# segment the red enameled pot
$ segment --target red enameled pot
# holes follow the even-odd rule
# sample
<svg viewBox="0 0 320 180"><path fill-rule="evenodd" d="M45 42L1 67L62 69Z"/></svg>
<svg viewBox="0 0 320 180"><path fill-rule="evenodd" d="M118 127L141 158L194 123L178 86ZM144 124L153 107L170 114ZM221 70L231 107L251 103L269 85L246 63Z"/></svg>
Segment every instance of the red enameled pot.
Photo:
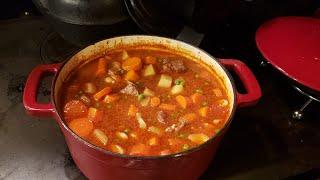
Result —
<svg viewBox="0 0 320 180"><path fill-rule="evenodd" d="M258 83L254 75L245 64L240 61L231 59L222 59L218 60L198 48L183 42L167 38L152 36L142 36L125 36L113 38L101 41L84 49L62 64L39 65L35 67L28 77L24 91L23 102L28 114L35 116L41 116L54 117L62 131L71 154L76 164L83 173L90 179L137 179L141 180L146 179L196 179L205 171L212 159L218 147L218 145L226 131L230 123L236 108L255 104L261 96L261 91ZM116 154L97 147L85 141L72 132L64 123L59 105L59 96L61 87L70 73L81 64L85 63L103 55L107 51L117 48L130 47L137 47L150 49L151 48L163 51L174 51L178 54L189 57L201 63L214 70L227 91L230 111L229 118L226 122L224 127L220 132L205 143L197 147L184 152L165 156L138 157ZM51 102L47 104L41 104L36 101L37 88L41 80L41 76L46 73L50 73L55 74L51 94ZM232 79L226 69L233 71L238 75L248 93L242 94L237 92Z"/></svg>

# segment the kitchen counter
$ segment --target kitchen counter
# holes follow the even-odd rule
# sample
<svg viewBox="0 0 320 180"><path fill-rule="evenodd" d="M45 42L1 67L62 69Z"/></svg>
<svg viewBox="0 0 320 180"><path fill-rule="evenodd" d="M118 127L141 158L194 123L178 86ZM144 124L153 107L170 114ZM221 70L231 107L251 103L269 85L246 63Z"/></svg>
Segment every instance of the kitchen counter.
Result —
<svg viewBox="0 0 320 180"><path fill-rule="evenodd" d="M235 116L231 126L223 140L214 160L201 179L279 179L301 173L313 168L320 167L320 117L319 113L320 103L313 102L306 110L304 119L299 121L293 120L291 116L292 111L300 107L306 99L292 88L289 81L271 67L258 66L262 58L253 47L252 41L248 46L237 46L236 51L229 47L230 53L226 50L228 41L238 41L229 39L221 46L218 38L215 45L210 39L217 37L208 35L201 45L203 49L207 50L215 56L237 57L243 59L254 70L263 92L263 96L261 100L256 106L238 110ZM35 118L29 116L25 113L22 101L22 94L25 80L30 71L39 64L58 62L62 61L78 48L66 42L58 36L42 18L36 18L28 17L28 18L5 21L0 21L0 179L6 180L13 179L85 179L73 162L69 153L62 134L58 126L53 119ZM51 78L46 76L39 90L39 101L47 102L50 94Z"/></svg>

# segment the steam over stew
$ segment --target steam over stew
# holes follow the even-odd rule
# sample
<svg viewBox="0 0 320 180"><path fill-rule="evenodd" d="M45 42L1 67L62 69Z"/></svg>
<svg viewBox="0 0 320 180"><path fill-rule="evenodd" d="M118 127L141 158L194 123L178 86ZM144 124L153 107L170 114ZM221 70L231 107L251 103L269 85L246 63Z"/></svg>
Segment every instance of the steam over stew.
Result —
<svg viewBox="0 0 320 180"><path fill-rule="evenodd" d="M105 55L79 67L77 71L70 75L63 88L62 99L63 115L66 123L73 132L87 141L104 149L117 153L138 156L153 156L173 154L190 149L204 143L217 133L224 125L230 111L228 99L224 87L213 72L203 65L178 55L162 51L136 48L109 52Z"/></svg>

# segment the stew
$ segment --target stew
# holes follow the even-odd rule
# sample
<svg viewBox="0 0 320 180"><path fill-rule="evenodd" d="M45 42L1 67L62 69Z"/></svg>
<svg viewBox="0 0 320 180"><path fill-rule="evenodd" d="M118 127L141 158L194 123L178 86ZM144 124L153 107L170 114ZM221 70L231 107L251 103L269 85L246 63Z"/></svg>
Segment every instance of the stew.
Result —
<svg viewBox="0 0 320 180"><path fill-rule="evenodd" d="M70 75L64 84L61 96L62 110L65 122L73 132L90 143L112 152L136 156L153 156L173 154L190 149L204 143L216 134L224 125L229 115L230 107L225 88L215 73L206 66L186 57L171 52L149 49L136 48L134 49L114 50L101 57L82 65Z"/></svg>

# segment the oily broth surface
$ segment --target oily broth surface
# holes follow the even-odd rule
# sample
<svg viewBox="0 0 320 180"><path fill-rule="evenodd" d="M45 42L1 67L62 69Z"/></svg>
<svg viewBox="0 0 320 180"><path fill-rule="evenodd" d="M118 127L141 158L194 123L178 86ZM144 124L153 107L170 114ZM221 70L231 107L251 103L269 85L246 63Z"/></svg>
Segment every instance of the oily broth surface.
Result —
<svg viewBox="0 0 320 180"><path fill-rule="evenodd" d="M213 71L209 71L206 65L201 64L182 56L171 53L154 50L140 49L126 49L130 57L137 56L142 58L149 55L157 57L158 59L165 58L179 58L183 61L188 70L183 73L169 73L173 80L183 76L185 83L185 87L181 95L188 97L197 89L201 88L205 96L207 104L211 107L207 117L198 117L194 123L186 126L178 133L164 133L159 139L159 146L151 146L151 155L158 155L159 152L169 146L167 140L171 138L175 138L180 135L194 133L204 133L210 137L214 136L224 125L227 120L230 113L229 106L225 108L214 107L215 103L220 99L228 99L224 86ZM199 109L199 105L192 105L185 109L178 109L173 112L167 111L168 116L166 124L158 123L157 116L158 108L149 106L145 107L141 107L136 97L128 95L121 95L120 99L110 107L100 102L98 106L92 103L91 105L96 107L104 113L104 119L99 123L95 124L95 128L102 129L108 138L108 144L104 147L92 134L84 139L104 149L109 150L111 144L116 144L121 146L127 151L138 142L145 143L151 138L155 136L154 134L147 132L147 130L139 128L135 118L128 116L128 111L129 105L134 105L138 107L145 121L148 126L155 126L164 129L177 122L178 118L184 114L191 112L197 113ZM97 61L94 60L78 68L68 79L63 86L61 97L62 107L68 102L74 99L79 90L72 92L67 88L73 85L82 84L89 82L96 84L98 90L107 85L100 79L94 76L97 66ZM176 96L170 94L170 90L163 88L158 88L157 86L159 79L159 68L156 64L155 68L158 75L147 77L140 76L139 84L144 87L147 87L155 92L156 96L160 97L162 103L174 104L178 106L174 97ZM115 132L119 131L123 132L126 128L137 133L137 140L130 140L124 141L116 137ZM171 153L176 153L181 151L181 145L187 144L191 147L198 146L187 139L179 138L180 143L170 146ZM121 57L121 49L106 53L111 59L107 66L108 67L112 61L122 62ZM112 86L113 92L117 92L126 85L126 81L122 81ZM212 90L215 88L221 89L222 97L216 97ZM206 123L212 124L215 128L209 130L203 125ZM215 119L219 119L224 120L218 124L211 123ZM138 88L141 93L144 88ZM67 124L71 119L66 119Z"/></svg>

